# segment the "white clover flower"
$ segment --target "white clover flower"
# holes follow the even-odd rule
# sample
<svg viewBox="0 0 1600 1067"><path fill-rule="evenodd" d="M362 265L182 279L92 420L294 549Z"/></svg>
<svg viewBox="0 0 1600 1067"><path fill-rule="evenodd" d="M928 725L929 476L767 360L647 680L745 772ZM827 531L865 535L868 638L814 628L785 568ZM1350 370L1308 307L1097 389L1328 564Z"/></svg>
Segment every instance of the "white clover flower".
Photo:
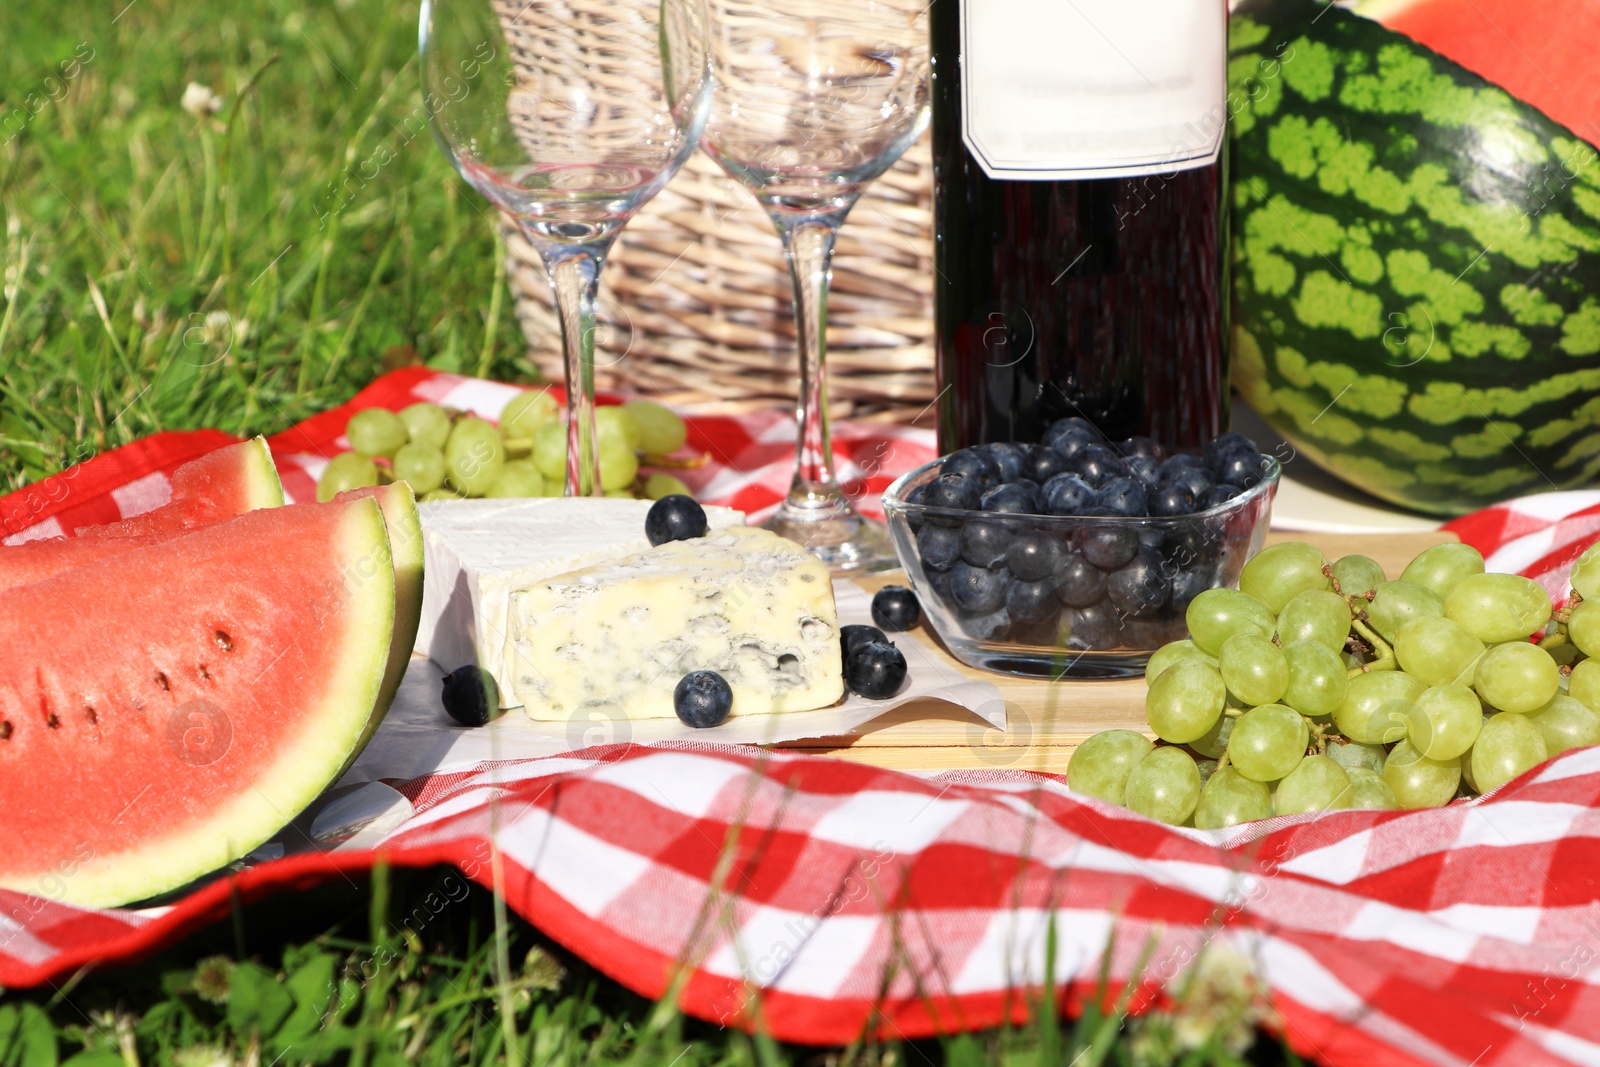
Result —
<svg viewBox="0 0 1600 1067"><path fill-rule="evenodd" d="M220 111L224 103L221 97L214 92L207 86L197 82L190 82L183 93L181 107L196 118L206 118Z"/></svg>

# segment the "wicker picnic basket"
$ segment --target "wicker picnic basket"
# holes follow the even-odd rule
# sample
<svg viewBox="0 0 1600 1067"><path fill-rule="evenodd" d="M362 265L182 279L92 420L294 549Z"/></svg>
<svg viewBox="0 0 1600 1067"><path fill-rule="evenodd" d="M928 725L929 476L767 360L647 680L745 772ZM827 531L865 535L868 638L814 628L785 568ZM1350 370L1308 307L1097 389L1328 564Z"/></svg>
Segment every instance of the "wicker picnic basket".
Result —
<svg viewBox="0 0 1600 1067"><path fill-rule="evenodd" d="M598 388L633 392L697 410L737 411L796 402L797 376L791 286L780 244L770 221L751 195L702 153L696 153L667 187L630 221L607 259L601 282L596 379ZM858 201L841 230L833 266L827 342L833 417L933 424L932 281L933 273L931 163L926 135ZM553 381L563 380L560 334L551 291L537 255L513 227L503 223L508 245L508 266L519 320L537 366Z"/></svg>

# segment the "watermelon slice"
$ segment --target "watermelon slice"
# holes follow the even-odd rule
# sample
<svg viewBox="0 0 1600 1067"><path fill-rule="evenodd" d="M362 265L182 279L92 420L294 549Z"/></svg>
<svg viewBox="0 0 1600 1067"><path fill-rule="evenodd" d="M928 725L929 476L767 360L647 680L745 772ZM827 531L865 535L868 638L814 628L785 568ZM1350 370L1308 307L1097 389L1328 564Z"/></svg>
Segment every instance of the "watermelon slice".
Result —
<svg viewBox="0 0 1600 1067"><path fill-rule="evenodd" d="M376 501L356 500L255 511L158 544L144 545L0 595L0 886L92 906L127 904L182 885L252 851L298 814L333 780L371 724L392 649L395 587L385 523Z"/></svg>
<svg viewBox="0 0 1600 1067"><path fill-rule="evenodd" d="M76 536L41 539L0 548L0 590L27 584L104 557L176 537L196 528L259 508L281 506L285 498L264 439L258 438L221 448L179 467L173 474L173 499L167 505L120 523L77 529ZM120 532L132 528L141 532Z"/></svg>
<svg viewBox="0 0 1600 1067"><path fill-rule="evenodd" d="M121 537L155 535L191 529L227 519L255 509L281 506L285 502L282 488L266 439L260 437L221 448L178 467L172 477L172 501L158 509L112 524L80 528L74 532L80 537Z"/></svg>
<svg viewBox="0 0 1600 1067"><path fill-rule="evenodd" d="M1592 47L1600 37L1600 0L1543 0L1535 5L1523 0L1362 0L1354 10L1441 54L1533 106L1593 144L1600 144L1600 79L1594 75Z"/></svg>

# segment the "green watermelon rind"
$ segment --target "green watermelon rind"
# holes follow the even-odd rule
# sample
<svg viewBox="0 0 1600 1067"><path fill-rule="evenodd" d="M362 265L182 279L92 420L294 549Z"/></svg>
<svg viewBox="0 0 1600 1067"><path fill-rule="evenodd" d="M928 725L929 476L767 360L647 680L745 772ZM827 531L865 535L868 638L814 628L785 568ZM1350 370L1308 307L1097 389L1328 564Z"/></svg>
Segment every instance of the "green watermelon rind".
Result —
<svg viewBox="0 0 1600 1067"><path fill-rule="evenodd" d="M1600 472L1600 155L1575 134L1456 64L1364 18L1304 0L1245 0L1232 16L1229 71L1234 193L1234 383L1249 402L1302 453L1345 479L1395 503L1443 514L1461 513L1511 496L1584 484Z"/></svg>
<svg viewBox="0 0 1600 1067"><path fill-rule="evenodd" d="M336 643L339 669L315 707L304 715L301 736L282 739L281 755L272 767L200 823L175 836L148 841L135 852L91 855L68 880L61 900L81 906L110 907L146 899L187 884L246 855L268 841L334 781L362 739L378 702L394 626L395 594L387 527L377 502L358 501L350 505L335 543L337 567L348 576L360 576L344 584L346 597L338 610L322 620L317 639ZM29 891L40 883L40 872L11 872L0 880L0 885Z"/></svg>
<svg viewBox="0 0 1600 1067"><path fill-rule="evenodd" d="M264 437L257 435L248 442L255 447L250 452L252 461L245 466L248 478L246 491L249 509L269 508L283 506L286 500L280 478L270 449Z"/></svg>

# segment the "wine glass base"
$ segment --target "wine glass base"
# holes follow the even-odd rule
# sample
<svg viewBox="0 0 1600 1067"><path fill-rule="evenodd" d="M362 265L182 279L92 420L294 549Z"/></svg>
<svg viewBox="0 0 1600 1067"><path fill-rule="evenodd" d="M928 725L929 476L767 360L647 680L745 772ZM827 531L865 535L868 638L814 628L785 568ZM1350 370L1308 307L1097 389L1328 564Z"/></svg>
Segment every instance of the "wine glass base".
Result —
<svg viewBox="0 0 1600 1067"><path fill-rule="evenodd" d="M763 528L796 542L821 561L835 574L851 574L894 569L900 565L883 525L866 518L847 507L843 510L809 511L784 504L763 524Z"/></svg>

